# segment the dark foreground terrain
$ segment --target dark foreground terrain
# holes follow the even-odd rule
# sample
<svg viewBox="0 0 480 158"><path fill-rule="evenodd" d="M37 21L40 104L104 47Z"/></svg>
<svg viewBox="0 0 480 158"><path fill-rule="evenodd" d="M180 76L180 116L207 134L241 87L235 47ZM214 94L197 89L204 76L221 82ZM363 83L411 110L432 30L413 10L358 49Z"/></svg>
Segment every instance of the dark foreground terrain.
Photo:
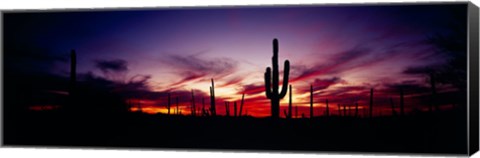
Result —
<svg viewBox="0 0 480 158"><path fill-rule="evenodd" d="M64 113L52 111L28 112L18 116L29 116L27 117L18 117L10 115L4 119L4 144L10 146L44 146L67 147L118 147L141 148L232 149L265 150L304 151L313 151L317 152L326 151L374 152L397 153L428 153L451 154L465 154L467 150L466 123L451 118L463 118L459 112L454 112L396 117L358 118L336 117L307 119L279 120L272 120L267 118L237 117L201 117L154 115L136 113L114 114L84 114Z"/></svg>

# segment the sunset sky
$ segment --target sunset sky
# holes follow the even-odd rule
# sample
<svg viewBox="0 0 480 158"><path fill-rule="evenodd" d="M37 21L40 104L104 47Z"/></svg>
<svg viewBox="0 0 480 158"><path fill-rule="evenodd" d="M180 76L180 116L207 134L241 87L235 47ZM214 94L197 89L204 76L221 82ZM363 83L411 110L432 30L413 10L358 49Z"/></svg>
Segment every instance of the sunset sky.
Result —
<svg viewBox="0 0 480 158"><path fill-rule="evenodd" d="M279 68L283 71L284 60L289 60L291 66L289 82L293 88L293 104L299 108L299 112L308 115L310 84L314 89L314 97L315 116L323 115L325 100L329 99L331 113L336 114L338 104L354 105L357 101L362 110L368 103L370 88L374 88L375 104L378 108L376 114L390 114L390 97L394 100L395 105L399 106L398 84L410 87L405 93L407 111L416 108L423 110L427 107L421 97L431 95L426 74L410 73L416 68L445 64L449 57L438 52L436 47L427 42L428 37L437 33L448 34L449 30L445 28L452 22L452 9L462 9L464 5L379 6L305 6L195 8L169 8L116 11L43 12L32 14L11 13L4 16L5 45L13 45L39 51L31 52L36 58L19 55L15 52L5 52L8 61L8 54L17 54L12 62L30 62L18 67L19 71L31 71L69 77L69 53L72 48L77 52L78 75L81 82L83 76L94 76L118 83L119 89L134 89L136 93L129 95L129 99L139 102L145 111L151 113L165 111L166 92L171 92L174 97L178 96L184 114L190 114L189 110L192 88L195 93L197 107L201 107L203 97L209 106L209 92L210 80L214 78L217 101L217 113L223 115L225 111L224 101L238 101L245 92L245 108L251 116L270 116L270 105L264 91L264 74L266 67L271 67L272 41L276 37L279 41ZM449 85L437 85L440 94L456 90ZM281 102L281 117L288 102L288 95ZM48 91L65 91L65 89L48 89Z"/></svg>

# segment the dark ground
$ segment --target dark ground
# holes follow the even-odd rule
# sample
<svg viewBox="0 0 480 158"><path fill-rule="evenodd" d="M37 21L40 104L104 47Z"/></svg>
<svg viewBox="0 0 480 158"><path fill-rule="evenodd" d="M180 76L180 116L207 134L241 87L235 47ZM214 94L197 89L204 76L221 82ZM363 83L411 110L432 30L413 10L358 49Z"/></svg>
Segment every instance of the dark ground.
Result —
<svg viewBox="0 0 480 158"><path fill-rule="evenodd" d="M402 117L353 118L339 117L288 120L282 119L276 121L266 118L240 117L242 118L176 116L154 115L135 113L114 114L68 113L57 111L33 111L21 113L4 115L4 145L15 146L94 147L162 148L229 149L301 151L331 151L405 153L467 154L466 117L459 112L454 111L441 113L431 114L426 113ZM460 120L465 117L465 121Z"/></svg>

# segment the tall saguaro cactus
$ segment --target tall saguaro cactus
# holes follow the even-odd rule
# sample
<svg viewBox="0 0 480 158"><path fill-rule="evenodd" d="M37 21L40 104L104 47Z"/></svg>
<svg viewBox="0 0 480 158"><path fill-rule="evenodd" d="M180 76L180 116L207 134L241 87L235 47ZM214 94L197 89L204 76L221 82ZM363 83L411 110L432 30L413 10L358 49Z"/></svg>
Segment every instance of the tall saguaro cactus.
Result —
<svg viewBox="0 0 480 158"><path fill-rule="evenodd" d="M210 109L211 112L210 112L212 116L216 116L215 101L215 96L214 85L214 81L215 80L211 79L210 95L211 106Z"/></svg>
<svg viewBox="0 0 480 158"><path fill-rule="evenodd" d="M265 85L265 89L267 98L270 99L271 103L271 117L275 119L279 119L280 109L280 99L281 99L286 96L287 91L290 65L288 60L285 61L284 66L284 71L282 88L280 92L279 91L279 81L278 58L278 40L274 38L273 43L273 52L272 63L273 73L270 67L267 67L264 75Z"/></svg>
<svg viewBox="0 0 480 158"><path fill-rule="evenodd" d="M70 74L70 81L69 90L69 94L72 100L74 95L76 87L76 54L75 50L71 50L70 57L71 57Z"/></svg>

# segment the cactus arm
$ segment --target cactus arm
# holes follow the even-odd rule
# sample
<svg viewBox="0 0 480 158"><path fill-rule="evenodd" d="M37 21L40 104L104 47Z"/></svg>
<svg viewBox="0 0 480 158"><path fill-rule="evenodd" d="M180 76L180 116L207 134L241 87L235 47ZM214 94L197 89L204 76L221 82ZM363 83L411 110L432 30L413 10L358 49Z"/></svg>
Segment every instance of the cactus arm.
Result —
<svg viewBox="0 0 480 158"><path fill-rule="evenodd" d="M292 117L292 85L289 85L289 99L288 114L288 118L291 119Z"/></svg>
<svg viewBox="0 0 480 158"><path fill-rule="evenodd" d="M288 85L289 71L290 65L288 60L286 60L284 64L284 71L282 88L280 93L279 97L282 98L286 95L288 89Z"/></svg>
<svg viewBox="0 0 480 158"><path fill-rule="evenodd" d="M269 67L266 68L265 77L265 87L266 95L268 99L271 99L272 94L271 85L271 68Z"/></svg>

